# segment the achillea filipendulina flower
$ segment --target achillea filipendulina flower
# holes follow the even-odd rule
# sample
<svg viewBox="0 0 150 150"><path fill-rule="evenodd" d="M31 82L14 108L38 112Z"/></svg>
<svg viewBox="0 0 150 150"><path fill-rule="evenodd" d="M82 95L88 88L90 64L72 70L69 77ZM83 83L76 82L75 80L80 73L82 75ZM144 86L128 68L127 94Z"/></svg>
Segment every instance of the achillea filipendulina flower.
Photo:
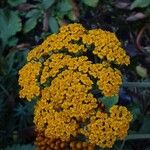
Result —
<svg viewBox="0 0 150 150"><path fill-rule="evenodd" d="M104 96L114 96L118 94L120 86L122 83L122 74L117 68L113 68L112 65L128 65L130 61L128 56L127 56L115 34L110 32L97 29L91 30L87 30L80 24L76 23L61 27L59 33L50 35L43 43L29 52L27 59L27 63L19 72L20 97L28 99L29 101L35 98L39 99L35 107L34 123L35 123L37 132L42 133L45 139L52 139L49 141L62 141L63 143L70 142L73 137L74 141L79 136L84 136L85 139L84 144L73 142L69 147L73 149L87 149L85 142L93 144L87 148L93 150L95 145L102 147L112 147L116 139L124 139L127 133L132 117L131 113L124 107L115 105L108 112L103 104L99 107L98 97L92 92L98 89L100 98ZM41 143L39 139L36 139L36 144L38 148L45 149L44 145L45 140ZM52 142L49 149L60 149L60 145Z"/></svg>
<svg viewBox="0 0 150 150"><path fill-rule="evenodd" d="M124 139L127 134L128 129L129 127L129 123L130 123L132 119L132 115L131 114L126 108L126 107L114 105L109 109L110 114L98 111L97 112L95 116L91 117L91 122L87 125L87 129L85 130L83 130L82 128L81 133L85 135L92 144L95 144L103 148L107 147L110 148L111 148L114 143L116 139Z"/></svg>

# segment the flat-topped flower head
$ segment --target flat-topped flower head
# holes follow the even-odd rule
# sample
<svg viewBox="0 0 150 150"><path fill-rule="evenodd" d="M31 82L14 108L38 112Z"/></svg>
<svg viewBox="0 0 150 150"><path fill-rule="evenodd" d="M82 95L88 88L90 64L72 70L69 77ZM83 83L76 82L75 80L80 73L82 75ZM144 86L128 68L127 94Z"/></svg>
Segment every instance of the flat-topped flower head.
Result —
<svg viewBox="0 0 150 150"><path fill-rule="evenodd" d="M64 143L69 141L81 134L86 138L86 142L103 147L111 147L117 139L122 139L126 136L132 116L126 108L121 106L113 106L108 113L102 103L102 109L99 106L98 96L104 97L110 96L109 97L118 95L120 87L122 83L122 75L117 66L123 65L128 65L130 62L129 58L126 54L115 34L110 32L101 30L102 29L87 30L80 24L74 23L61 27L59 33L50 35L42 44L36 47L28 53L27 59L27 63L19 72L20 97L25 98L30 101L36 98L38 101L35 107L34 117L34 121L37 131L43 133L46 139L60 140ZM97 90L99 95L97 96L93 93ZM76 145L80 147L80 144ZM111 66L116 66L115 68Z"/></svg>

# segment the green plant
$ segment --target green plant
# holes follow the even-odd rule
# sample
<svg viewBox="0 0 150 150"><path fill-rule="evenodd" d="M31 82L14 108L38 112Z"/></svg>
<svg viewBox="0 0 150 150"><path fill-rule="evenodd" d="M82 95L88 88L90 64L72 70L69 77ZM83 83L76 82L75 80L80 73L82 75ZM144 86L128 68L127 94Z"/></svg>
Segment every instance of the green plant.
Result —
<svg viewBox="0 0 150 150"><path fill-rule="evenodd" d="M20 103L18 100L17 96L18 90L17 81L18 71L26 61L26 57L27 51L25 50L20 50L22 51L17 50L13 50L6 55L7 56L2 55L0 58L0 123L0 147L4 147L8 144L12 144L13 140L9 142L8 139L11 139L13 135L13 131L16 130L21 130L30 125L34 125L32 123L33 109L34 103Z"/></svg>
<svg viewBox="0 0 150 150"><path fill-rule="evenodd" d="M25 16L27 19L23 28L23 31L26 33L32 30L36 26L38 22L41 22L43 25L43 30L47 32L49 27L52 33L53 33L58 31L60 20L61 20L65 17L63 16L70 16L73 10L72 9L71 0L64 0L58 1L54 0L48 1L50 0L42 0L44 1L39 0L33 8L33 9L28 12L27 13ZM74 19L72 18L71 18L69 19Z"/></svg>
<svg viewBox="0 0 150 150"><path fill-rule="evenodd" d="M136 13L135 13L126 19L129 21L132 20L130 21L134 21L142 19L149 17L150 13L150 1L148 0L135 0L131 3L130 8L130 10L134 11L135 9L136 11Z"/></svg>
<svg viewBox="0 0 150 150"><path fill-rule="evenodd" d="M82 0L83 3L88 6L95 7L96 7L99 1L100 0Z"/></svg>
<svg viewBox="0 0 150 150"><path fill-rule="evenodd" d="M14 145L10 147L11 146L7 147L6 148L5 150L36 150L34 145L26 144L28 145L21 145L17 144L15 145Z"/></svg>
<svg viewBox="0 0 150 150"><path fill-rule="evenodd" d="M0 39L2 46L0 48L1 48L0 52L0 56L1 55L6 45L9 43L9 44L12 43L11 46L16 44L18 40L18 38L14 37L13 37L17 32L21 30L21 26L22 26L21 20L18 15L18 12L16 11L12 11L4 10L0 9Z"/></svg>
<svg viewBox="0 0 150 150"><path fill-rule="evenodd" d="M150 1L148 0L134 0L132 3L130 8L132 9L137 8L144 8L145 10L143 11L148 11L146 10L150 9Z"/></svg>
<svg viewBox="0 0 150 150"><path fill-rule="evenodd" d="M67 17L69 20L74 21L78 21L78 13L77 7L74 1L72 0L62 0L58 1L54 0L48 1L50 0L42 0L44 1L39 0L34 6L25 16L27 19L24 26L23 31L26 33L34 29L38 22L41 22L43 25L43 29L44 31L48 31L48 27L52 33L57 32L58 32L59 26L61 26L62 22L64 19L64 17ZM96 7L99 1L100 0L97 0L91 1L87 0L80 1L88 6L95 7Z"/></svg>

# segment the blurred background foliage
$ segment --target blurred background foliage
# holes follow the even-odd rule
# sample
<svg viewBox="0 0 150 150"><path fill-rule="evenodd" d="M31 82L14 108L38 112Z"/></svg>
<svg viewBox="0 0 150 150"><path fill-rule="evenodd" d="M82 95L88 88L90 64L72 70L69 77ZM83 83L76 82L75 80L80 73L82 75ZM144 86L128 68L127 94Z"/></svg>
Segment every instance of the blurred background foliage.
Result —
<svg viewBox="0 0 150 150"><path fill-rule="evenodd" d="M21 100L18 95L18 70L25 64L27 52L40 43L50 34L57 32L62 25L75 22L81 22L87 29L95 28L99 28L115 32L120 40L131 59L131 65L127 68L122 68L124 84L121 88L119 98L119 104L127 106L134 115L134 120L131 126L126 142L116 142L113 148L115 150L150 150L150 93L150 17L150 0L73 0L1 0L0 3L0 149L13 150L26 150L24 149L32 150L36 148L33 146L35 136L34 132L33 115L35 101L29 102Z"/></svg>

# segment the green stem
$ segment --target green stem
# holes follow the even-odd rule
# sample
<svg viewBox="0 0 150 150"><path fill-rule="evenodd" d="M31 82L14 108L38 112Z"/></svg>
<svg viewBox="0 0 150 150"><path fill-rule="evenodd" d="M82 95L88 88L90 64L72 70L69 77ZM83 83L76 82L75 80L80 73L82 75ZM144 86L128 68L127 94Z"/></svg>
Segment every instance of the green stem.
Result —
<svg viewBox="0 0 150 150"><path fill-rule="evenodd" d="M144 139L150 139L150 134L130 134L132 135L128 135L125 139L126 140L131 140Z"/></svg>
<svg viewBox="0 0 150 150"><path fill-rule="evenodd" d="M120 150L123 150L125 143L127 140L133 140L146 139L150 139L150 134L130 134L132 135L128 135L124 140L122 143Z"/></svg>
<svg viewBox="0 0 150 150"><path fill-rule="evenodd" d="M123 82L122 86L125 87L135 87L146 88L150 88L150 82Z"/></svg>

